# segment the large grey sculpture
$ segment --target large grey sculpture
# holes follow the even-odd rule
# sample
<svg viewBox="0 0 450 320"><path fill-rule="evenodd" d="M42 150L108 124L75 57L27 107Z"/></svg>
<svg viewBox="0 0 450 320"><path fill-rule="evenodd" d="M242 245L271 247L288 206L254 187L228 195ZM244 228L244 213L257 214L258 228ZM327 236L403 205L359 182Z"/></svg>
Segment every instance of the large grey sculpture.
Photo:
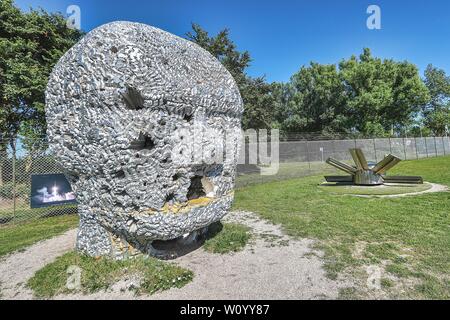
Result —
<svg viewBox="0 0 450 320"><path fill-rule="evenodd" d="M46 93L46 114L50 147L58 160L63 166L76 194L79 205L80 223L76 248L92 256L110 255L119 258L140 253L157 254L162 250L155 245L160 240L189 241L204 233L209 225L221 219L227 212L232 202L237 156L240 138L240 124L243 106L237 85L231 75L214 57L194 43L148 25L126 22L114 22L99 27L90 32L62 57L51 74Z"/></svg>
<svg viewBox="0 0 450 320"><path fill-rule="evenodd" d="M376 164L369 165L361 149L359 148L354 148L349 150L355 163L354 167L330 157L325 162L340 170L350 174L350 176L325 176L327 182L346 183L351 183L356 185L371 186L381 185L385 183L395 183L418 184L423 184L423 179L419 176L387 176L385 173L399 163L401 159L391 154L388 155L382 160Z"/></svg>

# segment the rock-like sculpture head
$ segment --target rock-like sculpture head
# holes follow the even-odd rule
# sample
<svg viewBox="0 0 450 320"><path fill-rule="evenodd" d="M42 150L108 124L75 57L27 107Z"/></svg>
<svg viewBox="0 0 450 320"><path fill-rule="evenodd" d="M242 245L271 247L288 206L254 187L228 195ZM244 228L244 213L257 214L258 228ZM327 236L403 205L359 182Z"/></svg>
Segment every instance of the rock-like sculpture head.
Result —
<svg viewBox="0 0 450 320"><path fill-rule="evenodd" d="M193 43L161 30L144 24L125 22L114 22L99 27L89 33L62 57L51 74L46 93L46 113L50 146L59 162L63 165L79 201L80 225L77 247L90 255L126 254L127 248L148 252L152 241L174 239L201 229L222 218L230 207L232 200L243 104L236 84L229 72L209 53Z"/></svg>

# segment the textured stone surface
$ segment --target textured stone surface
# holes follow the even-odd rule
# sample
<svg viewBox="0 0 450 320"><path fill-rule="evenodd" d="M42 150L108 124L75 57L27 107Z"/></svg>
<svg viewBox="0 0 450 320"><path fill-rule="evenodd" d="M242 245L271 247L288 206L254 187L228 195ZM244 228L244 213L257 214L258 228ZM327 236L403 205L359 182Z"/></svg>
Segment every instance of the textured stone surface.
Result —
<svg viewBox="0 0 450 320"><path fill-rule="evenodd" d="M243 110L242 101L237 87L231 75L213 56L195 44L156 28L142 24L126 22L114 22L97 28L89 33L63 56L52 72L46 92L46 113L50 146L59 161L67 171L67 175L77 196L81 221L77 244L77 248L93 256L106 255L124 256L138 252L151 252L151 241L174 239L203 228L220 219L226 214L232 202L235 172L240 135L240 120Z"/></svg>

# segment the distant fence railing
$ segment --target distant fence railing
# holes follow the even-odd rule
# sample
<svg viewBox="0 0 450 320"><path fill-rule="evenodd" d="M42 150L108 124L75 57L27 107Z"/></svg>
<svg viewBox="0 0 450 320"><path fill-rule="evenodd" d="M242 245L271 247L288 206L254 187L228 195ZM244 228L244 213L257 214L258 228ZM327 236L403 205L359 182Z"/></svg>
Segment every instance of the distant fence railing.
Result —
<svg viewBox="0 0 450 320"><path fill-rule="evenodd" d="M334 172L336 170L324 162L330 156L342 161L351 161L348 149L357 147L362 149L368 160L377 162L387 154L391 153L404 160L411 160L432 157L450 155L450 137L412 137L408 138L381 138L359 139L321 140L279 141L279 169L272 175L262 175L261 170L265 165L246 162L238 165L238 175L236 179L236 187L240 188L248 185L325 173ZM33 209L30 207L31 179L32 175L39 174L64 173L64 169L57 163L46 147L44 140L37 144L40 147L27 150L19 139L15 144L15 148L11 148L11 143L4 141L0 141L0 224L15 223L32 219L73 213L77 212L76 205L53 206L44 208ZM247 159L251 158L249 153L253 150L251 143L246 143L242 148L241 152L245 153Z"/></svg>
<svg viewBox="0 0 450 320"><path fill-rule="evenodd" d="M341 161L351 161L350 148L361 148L369 161L377 162L384 158L386 154L393 154L403 160L413 160L441 156L450 155L450 137L407 137L403 138L378 138L356 139L322 140L280 141L279 146L279 168L276 174L265 176L260 174L260 166L250 164L238 165L238 177L236 183L237 187L242 187L251 184L260 183L326 173L331 173L336 172L334 168L325 163L327 158L332 157ZM246 159L252 158L250 155L251 151L256 149L247 143L241 152L246 152Z"/></svg>

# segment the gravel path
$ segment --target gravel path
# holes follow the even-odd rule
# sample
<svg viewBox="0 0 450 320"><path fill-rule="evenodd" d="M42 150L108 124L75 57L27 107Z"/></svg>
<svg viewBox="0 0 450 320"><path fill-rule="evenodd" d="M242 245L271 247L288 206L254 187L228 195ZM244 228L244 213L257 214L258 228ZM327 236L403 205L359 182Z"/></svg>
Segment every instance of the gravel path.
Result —
<svg viewBox="0 0 450 320"><path fill-rule="evenodd" d="M74 248L77 230L73 229L57 237L39 242L23 250L6 256L0 259L0 299L32 299L32 292L28 289L24 285L28 279L32 277L36 271L51 262L57 257Z"/></svg>
<svg viewBox="0 0 450 320"><path fill-rule="evenodd" d="M195 273L193 281L181 289L173 289L150 296L135 296L126 289L132 280L121 281L108 290L89 295L74 294L55 297L59 299L330 299L337 298L340 289L351 285L342 281L333 281L325 277L321 253L311 249L312 240L295 240L283 234L280 227L261 219L256 214L245 212L232 212L225 218L225 222L237 222L250 226L254 235L252 241L243 251L227 255L212 254L200 249L174 260L180 265L190 269ZM23 285L33 274L37 270L58 256L73 248L77 230L71 230L63 235L35 244L24 251L10 255L0 261L0 276L2 299L30 299L33 295Z"/></svg>

